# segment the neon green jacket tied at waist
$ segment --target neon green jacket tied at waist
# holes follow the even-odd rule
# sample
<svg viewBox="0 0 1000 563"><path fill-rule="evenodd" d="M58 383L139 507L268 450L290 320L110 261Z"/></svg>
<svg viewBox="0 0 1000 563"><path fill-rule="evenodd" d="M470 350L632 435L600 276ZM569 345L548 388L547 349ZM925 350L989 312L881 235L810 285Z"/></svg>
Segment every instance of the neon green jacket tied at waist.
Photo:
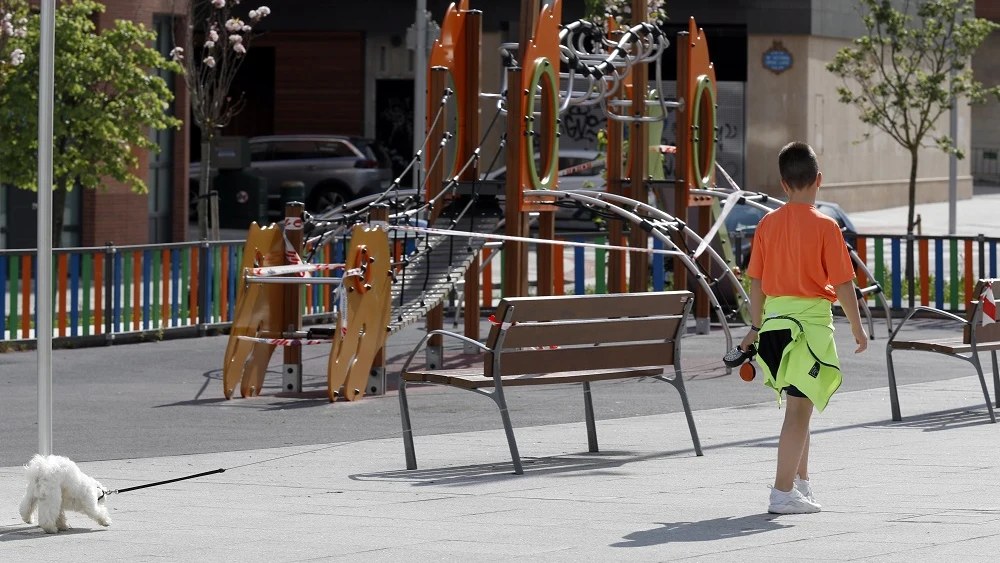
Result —
<svg viewBox="0 0 1000 563"><path fill-rule="evenodd" d="M764 318L761 328L761 334L770 331L786 329L791 331L792 341L784 348L777 374L772 374L765 362L757 361L766 377L764 383L776 391L780 405L781 398L780 390L789 385L794 386L810 399L817 409L822 412L843 381L833 334L834 329L831 302L822 298L813 298L782 296L766 298L764 309Z"/></svg>

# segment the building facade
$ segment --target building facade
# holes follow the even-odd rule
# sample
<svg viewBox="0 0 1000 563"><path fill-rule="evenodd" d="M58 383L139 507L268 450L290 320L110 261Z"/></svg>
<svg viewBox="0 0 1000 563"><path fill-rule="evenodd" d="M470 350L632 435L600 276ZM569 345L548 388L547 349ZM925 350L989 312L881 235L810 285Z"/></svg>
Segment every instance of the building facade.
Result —
<svg viewBox="0 0 1000 563"><path fill-rule="evenodd" d="M781 195L775 155L790 140L803 140L815 146L824 172L823 197L853 212L906 204L910 157L884 133L870 130L859 121L855 109L837 101L838 79L824 68L837 51L863 32L860 18L850 0L671 0L665 32L673 39L692 16L705 31L719 82L720 162L743 188ZM389 151L399 171L412 158L414 58L406 34L415 17L412 0L335 1L282 0L260 27L233 88L233 96L244 96L245 107L224 132L229 135L320 133L359 135L379 140ZM70 231L63 243L84 245L131 244L183 241L188 237L189 161L198 158L199 129L190 124L188 95L182 77L168 77L176 96L172 111L185 119L182 130L156 134L162 150L156 155L140 154L140 174L149 184L149 194L136 194L112 182L106 191L87 191L74 199L66 221ZM498 49L503 42L516 40L520 3L471 0L471 8L483 10L482 90L499 93L504 76ZM959 110L959 146L974 157L959 162L959 198L972 195L971 170L984 147L1000 147L1000 103L971 108L963 103ZM133 19L159 31L158 49L167 54L185 22L174 13L176 0L105 0L107 10L98 23L105 26L117 18ZM932 148L920 152L918 202L947 200L948 156ZM562 147L593 148L606 121L599 111L573 108L562 120ZM989 84L1000 82L1000 34L993 34L972 61L979 79ZM484 161L505 162L498 150L502 121L483 145ZM676 72L676 50L671 46L663 60L664 87L670 94ZM7 213L0 221L6 247L12 246L11 231L34 232ZM1000 20L1000 1L977 0L978 16ZM563 22L583 17L583 0L564 0ZM485 132L496 114L496 101L482 100L481 127ZM440 22L448 3L444 0L427 0L433 20ZM662 142L671 143L675 134L669 116ZM938 130L948 131L947 113ZM33 235L23 245L33 245Z"/></svg>

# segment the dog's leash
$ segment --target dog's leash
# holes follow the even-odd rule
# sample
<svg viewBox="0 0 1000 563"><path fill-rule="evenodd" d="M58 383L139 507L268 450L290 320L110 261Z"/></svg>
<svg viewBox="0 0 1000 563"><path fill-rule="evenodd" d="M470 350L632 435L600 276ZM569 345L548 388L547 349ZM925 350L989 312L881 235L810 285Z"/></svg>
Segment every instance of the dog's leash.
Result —
<svg viewBox="0 0 1000 563"><path fill-rule="evenodd" d="M118 494L141 489L153 487L196 478L225 472L226 470L222 468L213 470L177 478L140 485L121 489L105 490L102 491L102 495Z"/></svg>

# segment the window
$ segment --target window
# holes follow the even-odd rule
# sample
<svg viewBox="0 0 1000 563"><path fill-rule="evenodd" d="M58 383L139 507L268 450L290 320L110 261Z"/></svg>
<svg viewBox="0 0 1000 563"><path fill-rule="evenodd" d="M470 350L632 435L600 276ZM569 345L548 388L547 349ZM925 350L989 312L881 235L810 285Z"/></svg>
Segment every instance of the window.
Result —
<svg viewBox="0 0 1000 563"><path fill-rule="evenodd" d="M269 160L299 160L313 158L317 151L316 143L311 141L280 141L272 144L272 148Z"/></svg>
<svg viewBox="0 0 1000 563"><path fill-rule="evenodd" d="M259 142L250 144L251 162L258 162L270 160L272 155L269 153L270 145L266 143Z"/></svg>
<svg viewBox="0 0 1000 563"><path fill-rule="evenodd" d="M340 141L332 141L319 143L317 154L309 158L329 158L334 157L357 158L357 154L345 143Z"/></svg>

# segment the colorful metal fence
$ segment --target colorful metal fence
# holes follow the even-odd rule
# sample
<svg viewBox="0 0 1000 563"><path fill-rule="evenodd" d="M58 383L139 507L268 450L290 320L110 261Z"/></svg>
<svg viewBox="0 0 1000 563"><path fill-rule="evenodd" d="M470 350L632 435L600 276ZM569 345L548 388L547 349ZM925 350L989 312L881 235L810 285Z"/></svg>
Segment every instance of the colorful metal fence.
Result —
<svg viewBox="0 0 1000 563"><path fill-rule="evenodd" d="M168 330L187 327L223 325L233 319L243 241L140 246L56 249L52 258L54 277L52 291L54 336L62 338L106 337L128 332ZM859 235L856 245L857 253L885 292L893 309L909 308L912 294L913 304L928 305L954 312L966 311L976 279L997 276L999 238L880 235ZM33 250L0 250L0 340L26 340L34 338L36 286L35 280L36 257ZM609 282L606 249L555 247L555 293L606 293ZM492 308L503 295L503 250L484 249L480 297L484 308ZM334 310L329 285L303 285L302 290L303 315L306 319L327 316ZM346 240L325 246L314 258L314 262L343 262ZM652 255L652 289L668 289L663 255ZM904 274L906 247L914 247L914 276L908 280ZM609 242L603 234L569 236L570 240L603 244ZM867 285L866 274L859 268L859 282ZM663 246L654 239L656 249Z"/></svg>

